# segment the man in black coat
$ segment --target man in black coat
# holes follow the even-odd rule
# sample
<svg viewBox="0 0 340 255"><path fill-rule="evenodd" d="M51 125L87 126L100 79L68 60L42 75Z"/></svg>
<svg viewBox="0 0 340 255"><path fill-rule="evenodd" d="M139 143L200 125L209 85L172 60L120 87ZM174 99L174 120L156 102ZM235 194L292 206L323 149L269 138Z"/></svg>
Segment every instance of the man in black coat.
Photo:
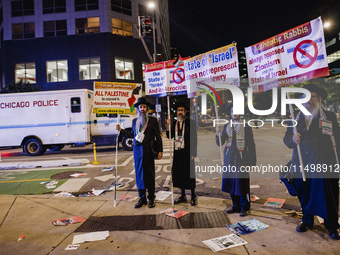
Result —
<svg viewBox="0 0 340 255"><path fill-rule="evenodd" d="M295 181L298 197L301 204L303 215L302 221L297 225L296 230L299 232L304 232L313 227L314 219L314 214L324 219L324 225L328 230L331 238L339 240L338 208L339 206L339 173L335 172L339 167L339 161L340 131L336 116L333 112L322 110L321 103L327 96L327 92L323 89L314 84L309 84L303 87L311 92L311 99L304 105L311 115L305 115L301 112L298 113L296 118L297 124L297 135L293 134L293 128L289 127L285 135L284 140L286 146L293 149L292 165L291 168L295 173L296 178ZM300 169L300 164L297 149L297 144L300 144L302 157L305 170ZM305 171L306 177L306 181L302 181L302 175L301 171Z"/></svg>
<svg viewBox="0 0 340 255"><path fill-rule="evenodd" d="M135 167L136 182L140 198L134 208L139 208L147 204L146 195L146 189L148 189L149 208L153 208L155 205L155 171L154 154L153 150L152 143L156 142L158 146L158 159L162 158L163 153L162 139L160 135L160 128L157 119L148 115L148 111L150 107L150 103L142 96L135 105L134 105L139 116L133 120L131 132L134 138L133 146L133 152ZM121 129L119 125L117 125L117 130L121 131L121 135L127 135L127 131Z"/></svg>
<svg viewBox="0 0 340 255"><path fill-rule="evenodd" d="M173 185L181 189L181 196L173 202L176 204L184 202L187 202L186 194L185 193L185 189L191 189L191 205L194 206L198 203L196 194L195 193L196 184L195 173L195 164L194 160L197 155L197 136L195 122L185 116L190 108L183 102L178 102L174 107L177 112L177 120L174 120L171 126L171 138L174 138L174 149L172 169L172 173ZM167 124L171 124L171 119L167 119ZM167 131L167 135L169 138L169 131Z"/></svg>

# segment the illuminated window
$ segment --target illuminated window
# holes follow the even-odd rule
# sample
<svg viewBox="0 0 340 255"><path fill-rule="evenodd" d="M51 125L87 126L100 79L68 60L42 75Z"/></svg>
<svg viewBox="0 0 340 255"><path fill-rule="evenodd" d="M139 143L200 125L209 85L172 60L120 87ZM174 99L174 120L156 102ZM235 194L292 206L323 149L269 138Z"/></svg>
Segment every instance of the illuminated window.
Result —
<svg viewBox="0 0 340 255"><path fill-rule="evenodd" d="M90 18L86 18L76 19L76 34L89 34L100 33L100 26L99 17L94 17Z"/></svg>
<svg viewBox="0 0 340 255"><path fill-rule="evenodd" d="M340 59L340 50L338 51L328 55L327 57L328 63L329 64L336 61Z"/></svg>
<svg viewBox="0 0 340 255"><path fill-rule="evenodd" d="M134 65L133 60L121 58L115 58L115 62L116 78L118 79L122 79L133 80L134 78Z"/></svg>
<svg viewBox="0 0 340 255"><path fill-rule="evenodd" d="M12 24L12 39L14 40L21 39L34 38L35 36L35 23L33 22L29 22L31 23L26 23Z"/></svg>
<svg viewBox="0 0 340 255"><path fill-rule="evenodd" d="M75 11L95 10L97 10L99 9L98 0L75 0Z"/></svg>
<svg viewBox="0 0 340 255"><path fill-rule="evenodd" d="M55 61L48 61L46 62L47 82L59 82L68 81L68 65L67 60L59 60Z"/></svg>
<svg viewBox="0 0 340 255"><path fill-rule="evenodd" d="M43 14L56 13L66 12L66 0L43 0Z"/></svg>
<svg viewBox="0 0 340 255"><path fill-rule="evenodd" d="M132 12L131 1L129 0L111 0L111 10L117 12L122 13L127 15L132 16Z"/></svg>
<svg viewBox="0 0 340 255"><path fill-rule="evenodd" d="M12 17L23 16L30 15L34 15L34 0L19 0L15 1L11 1L11 9Z"/></svg>
<svg viewBox="0 0 340 255"><path fill-rule="evenodd" d="M59 20L57 21L45 21L44 24L44 37L49 37L62 36L67 35L67 24L66 20Z"/></svg>
<svg viewBox="0 0 340 255"><path fill-rule="evenodd" d="M112 34L114 34L126 36L133 36L132 27L132 23L127 21L120 20L115 18L112 18Z"/></svg>
<svg viewBox="0 0 340 255"><path fill-rule="evenodd" d="M15 81L18 82L22 80L25 84L26 83L28 82L32 84L36 83L36 74L35 63L21 63L15 65Z"/></svg>
<svg viewBox="0 0 340 255"><path fill-rule="evenodd" d="M81 58L83 59L79 59L79 80L86 80L101 79L101 71L100 58Z"/></svg>

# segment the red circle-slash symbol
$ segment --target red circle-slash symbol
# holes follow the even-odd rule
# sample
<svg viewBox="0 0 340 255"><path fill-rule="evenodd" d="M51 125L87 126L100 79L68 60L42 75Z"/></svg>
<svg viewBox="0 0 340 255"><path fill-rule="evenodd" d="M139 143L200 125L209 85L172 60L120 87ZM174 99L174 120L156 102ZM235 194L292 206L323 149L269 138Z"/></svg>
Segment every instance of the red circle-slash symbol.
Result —
<svg viewBox="0 0 340 255"><path fill-rule="evenodd" d="M185 77L184 69L180 68L176 68L178 69L174 70L173 75L173 81L177 84L181 84L183 81L184 83Z"/></svg>
<svg viewBox="0 0 340 255"><path fill-rule="evenodd" d="M293 57L295 63L298 67L303 68L307 68L311 66L315 61L317 58L318 54L318 50L317 46L315 42L311 40L304 40L299 43L294 50ZM309 44L313 46L314 48L314 56L312 56L307 52L300 47L305 44ZM301 53L303 55L307 58L310 59L309 63L305 64L300 63L297 59L297 52Z"/></svg>

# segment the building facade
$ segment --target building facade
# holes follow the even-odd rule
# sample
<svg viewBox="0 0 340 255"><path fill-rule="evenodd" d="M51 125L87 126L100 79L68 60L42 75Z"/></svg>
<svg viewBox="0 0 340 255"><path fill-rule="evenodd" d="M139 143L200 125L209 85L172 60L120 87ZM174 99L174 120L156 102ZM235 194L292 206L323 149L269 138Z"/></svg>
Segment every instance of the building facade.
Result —
<svg viewBox="0 0 340 255"><path fill-rule="evenodd" d="M147 0L0 0L0 73L1 89L13 82L23 81L34 84L42 90L53 90L82 88L93 89L93 81L134 82L142 83L144 65L151 63L139 37L139 33L135 26L139 24L139 16L150 16L155 18L155 24L157 53L162 54L163 60L170 59L170 43L168 13L168 0L161 0L155 1L155 9L149 9ZM151 34L150 38L145 38L146 44L152 55L153 52L153 39Z"/></svg>

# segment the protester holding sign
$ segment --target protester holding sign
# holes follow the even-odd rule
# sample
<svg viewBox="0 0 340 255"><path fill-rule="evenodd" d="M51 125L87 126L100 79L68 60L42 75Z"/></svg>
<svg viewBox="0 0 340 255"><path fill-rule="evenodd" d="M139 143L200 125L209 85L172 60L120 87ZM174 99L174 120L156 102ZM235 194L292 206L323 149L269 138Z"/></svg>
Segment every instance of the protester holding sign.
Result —
<svg viewBox="0 0 340 255"><path fill-rule="evenodd" d="M195 164L194 159L197 155L197 136L196 129L194 121L186 117L187 112L190 108L183 102L178 102L174 107L177 111L177 120L174 120L171 126L171 137L174 137L174 154L173 159L172 170L173 186L181 189L181 195L174 203L176 204L184 202L187 202L186 194L185 193L185 189L191 189L191 205L193 206L197 205L197 197L195 194L196 183L195 174ZM171 124L171 119L167 119L167 125ZM169 138L169 129L166 134Z"/></svg>
<svg viewBox="0 0 340 255"><path fill-rule="evenodd" d="M136 181L140 199L135 206L135 208L139 208L147 204L146 195L146 189L148 189L149 208L153 208L155 205L155 168L153 148L157 147L157 146L152 147L152 143L157 143L158 145L158 159L162 158L163 154L162 137L161 139L159 124L156 118L147 115L151 104L142 96L134 106L138 114L137 118L133 120L132 129L131 133L134 135L133 152L135 168ZM117 130L121 131L121 135L127 135L127 131L121 129L120 125L117 125Z"/></svg>
<svg viewBox="0 0 340 255"><path fill-rule="evenodd" d="M250 207L250 191L249 172L245 172L241 171L241 166L254 166L256 163L256 150L252 130L248 125L244 126L243 123L236 124L240 121L240 115L233 115L233 105L229 104L226 108L226 113L231 117L231 121L227 124L223 126L223 130L220 126L216 127L217 134L222 132L221 137L221 144L223 144L227 141L224 151L224 166L226 166L227 171L223 172L222 191L230 193L233 204L232 208L226 211L228 213L240 213L241 218L249 213ZM216 135L216 141L217 145L220 145L218 135Z"/></svg>
<svg viewBox="0 0 340 255"><path fill-rule="evenodd" d="M338 171L339 167L339 163L340 129L334 112L324 111L321 106L321 101L327 98L327 92L323 89L313 84L309 84L303 87L311 92L311 98L307 103L303 104L312 115L305 115L301 112L298 113L296 118L297 124L297 134L294 136L292 127L288 127L284 140L286 146L293 149L293 155L291 168L295 173L295 182L298 198L301 204L303 215L302 221L298 224L296 230L299 232L304 232L313 227L314 219L314 214L324 219L324 226L328 229L330 237L338 240L340 239L339 232L338 214L339 202L339 175ZM300 169L300 163L297 150L297 144L300 144L304 166L305 165L304 169ZM301 178L301 171L305 171L306 177L305 183Z"/></svg>

